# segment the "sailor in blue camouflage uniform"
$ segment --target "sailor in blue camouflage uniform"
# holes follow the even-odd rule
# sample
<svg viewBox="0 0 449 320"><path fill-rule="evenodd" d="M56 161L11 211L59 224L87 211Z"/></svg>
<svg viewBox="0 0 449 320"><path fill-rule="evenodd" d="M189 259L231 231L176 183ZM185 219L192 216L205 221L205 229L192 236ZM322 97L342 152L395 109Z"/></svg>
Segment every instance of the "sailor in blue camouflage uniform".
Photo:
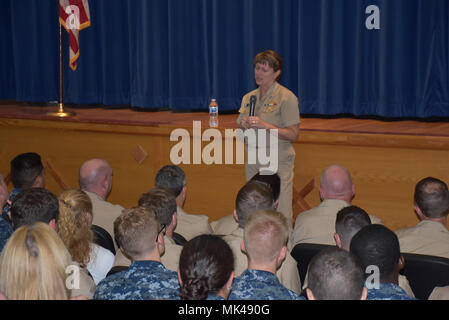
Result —
<svg viewBox="0 0 449 320"><path fill-rule="evenodd" d="M177 273L166 269L160 261L160 256L164 251L164 234L165 226L161 227L153 210L147 207L136 207L122 213L114 222L114 234L118 244L123 251L133 261L128 270L111 275L102 280L98 285L93 299L108 300L150 300L163 299L174 300L179 299L179 286Z"/></svg>
<svg viewBox="0 0 449 320"><path fill-rule="evenodd" d="M287 253L286 245L288 240L289 230L286 218L279 212L272 210L260 210L251 214L245 224L243 240L241 244L241 249L248 255L248 267L239 277L234 280L229 300L300 300L305 299L292 291L284 287L276 276L276 271L281 265L284 260Z"/></svg>
<svg viewBox="0 0 449 320"><path fill-rule="evenodd" d="M20 188L13 188L9 196L9 203L4 204L2 213L1 217L5 220L8 221L10 220L8 214L8 213L10 210L10 204L13 200L17 194L18 194L23 190Z"/></svg>
<svg viewBox="0 0 449 320"><path fill-rule="evenodd" d="M367 300L417 300L409 296L402 288L395 284L391 283L379 283L379 289L372 288L368 290Z"/></svg>
<svg viewBox="0 0 449 320"><path fill-rule="evenodd" d="M0 217L0 253L13 233L13 230L10 222Z"/></svg>
<svg viewBox="0 0 449 320"><path fill-rule="evenodd" d="M23 190L34 187L39 188L45 188L45 174L43 165L39 154L32 152L18 154L10 163L11 179L14 187L9 196L10 203L12 202L17 194L21 193ZM10 204L4 204L1 206L2 210L2 218L9 221L8 213L10 209Z"/></svg>
<svg viewBox="0 0 449 320"><path fill-rule="evenodd" d="M6 243L12 234L13 232L12 226L10 222L2 217L0 217L0 252L1 252ZM7 206L7 212L9 212L9 204L7 203L9 195L9 191L1 173L0 175L0 208L6 208Z"/></svg>
<svg viewBox="0 0 449 320"><path fill-rule="evenodd" d="M253 270L247 269L239 277L234 279L233 286L229 299L230 300L302 300L305 299L294 292L284 287L279 281L275 274L271 272L259 270Z"/></svg>
<svg viewBox="0 0 449 320"><path fill-rule="evenodd" d="M372 224L364 227L357 232L352 239L350 245L350 252L356 256L361 264L364 271L369 267L378 273L378 277L372 277L379 279L379 283L371 283L370 278L367 279L366 287L368 288L367 300L416 300L407 295L405 291L398 286L399 271L404 267L404 261L400 251L400 246L398 238L395 233L383 225L376 224ZM379 285L379 289L375 289L376 285Z"/></svg>
<svg viewBox="0 0 449 320"><path fill-rule="evenodd" d="M128 270L113 274L107 277L99 283L95 292L94 299L105 300L174 300L179 299L179 284L176 272L168 270L159 262L146 260L147 261L134 261L131 265Z"/></svg>

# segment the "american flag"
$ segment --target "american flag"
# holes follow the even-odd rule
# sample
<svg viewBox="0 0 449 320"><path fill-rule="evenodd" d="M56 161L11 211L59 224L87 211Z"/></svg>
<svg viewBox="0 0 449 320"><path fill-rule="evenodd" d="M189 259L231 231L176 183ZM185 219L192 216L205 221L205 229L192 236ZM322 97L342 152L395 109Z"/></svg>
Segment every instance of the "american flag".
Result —
<svg viewBox="0 0 449 320"><path fill-rule="evenodd" d="M88 0L59 0L59 21L69 33L70 47L69 45L70 59L70 66L72 70L76 70L77 64L77 60L79 56L79 43L78 41L79 31L90 26L90 15L88 3Z"/></svg>

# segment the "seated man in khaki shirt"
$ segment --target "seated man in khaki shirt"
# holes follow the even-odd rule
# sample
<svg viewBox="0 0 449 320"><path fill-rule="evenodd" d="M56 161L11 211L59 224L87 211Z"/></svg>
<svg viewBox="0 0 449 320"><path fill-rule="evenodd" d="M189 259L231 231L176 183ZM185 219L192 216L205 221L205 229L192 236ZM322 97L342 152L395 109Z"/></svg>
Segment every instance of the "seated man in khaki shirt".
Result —
<svg viewBox="0 0 449 320"><path fill-rule="evenodd" d="M416 213L421 221L414 227L397 230L396 233L399 239L402 252L418 254L422 254L449 258L449 232L446 227L449 208L449 192L446 183L436 178L428 177L418 182L415 187L414 198L414 208Z"/></svg>
<svg viewBox="0 0 449 320"><path fill-rule="evenodd" d="M182 246L176 244L173 239L173 233L177 223L176 199L174 194L170 189L164 188L154 188L139 197L138 205L141 207L149 207L154 211L158 220L162 227L164 236L165 251L161 257L161 262L168 270L177 271L178 269L180 254L182 250ZM131 260L123 254L122 250L119 250L116 255L114 266L128 266L131 264Z"/></svg>
<svg viewBox="0 0 449 320"><path fill-rule="evenodd" d="M279 203L280 187L281 182L278 174L276 173L268 175L269 174L263 174L258 173L249 180L263 181L262 182L268 183L273 193L273 197L275 200L274 209L277 209L278 203ZM213 230L214 230L214 234L219 235L228 235L232 233L237 227L238 229L238 224L233 215L228 215L216 221L212 222Z"/></svg>
<svg viewBox="0 0 449 320"><path fill-rule="evenodd" d="M176 197L177 211L177 220L176 233L180 234L188 241L197 236L203 234L212 234L212 229L209 223L209 217L206 215L194 214L190 214L184 211L183 208L186 198L186 193L187 189L186 184L186 179L184 171L178 166L174 165L168 165L161 168L156 175L155 182L155 187L164 187L173 191Z"/></svg>
<svg viewBox="0 0 449 320"><path fill-rule="evenodd" d="M337 212L341 209L350 205L355 194L355 186L352 182L351 176L347 169L339 165L334 164L324 170L321 176L320 185L320 194L322 201L320 205L309 210L302 212L297 216L289 247L291 250L297 243L310 243L334 245L335 220ZM377 224L381 224L381 220L374 216L370 216L371 222Z"/></svg>
<svg viewBox="0 0 449 320"><path fill-rule="evenodd" d="M241 243L243 239L244 229L247 220L251 214L259 210L272 210L274 206L273 194L269 186L265 183L257 181L249 181L240 189L237 195L234 215L239 225L237 229L230 235L222 237L230 246L234 253L235 259L235 276L238 277L247 268L248 262L247 256L241 250ZM277 271L276 275L281 283L288 289L300 294L301 292L301 283L297 267L297 263L291 255L287 253L285 260Z"/></svg>
<svg viewBox="0 0 449 320"><path fill-rule="evenodd" d="M88 195L92 202L92 211L93 219L92 224L97 225L105 229L111 236L114 240L113 223L117 217L121 214L124 209L122 206L110 203L106 200L112 188L112 182L113 170L109 163L103 159L91 159L84 162L81 166L79 172L79 183L81 188ZM116 250L118 245L114 243Z"/></svg>

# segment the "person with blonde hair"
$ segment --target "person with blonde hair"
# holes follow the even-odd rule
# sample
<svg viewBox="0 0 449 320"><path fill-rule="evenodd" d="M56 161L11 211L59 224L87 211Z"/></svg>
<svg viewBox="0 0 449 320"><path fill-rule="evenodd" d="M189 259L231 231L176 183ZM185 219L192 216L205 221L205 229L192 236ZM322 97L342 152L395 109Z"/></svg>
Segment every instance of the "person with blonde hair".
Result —
<svg viewBox="0 0 449 320"><path fill-rule="evenodd" d="M244 231L244 238L241 243L241 250L247 254L248 258L248 267L239 277L234 280L233 287L228 300L299 300L303 299L299 295L283 286L277 277L276 272L280 267L288 254L287 245L289 230L287 220L282 213L272 210L262 210L254 212L250 215L246 223Z"/></svg>
<svg viewBox="0 0 449 320"><path fill-rule="evenodd" d="M8 299L17 300L58 300L67 299L70 295L70 291L66 285L66 280L67 276L66 271L71 264L72 260L70 254L57 234L51 227L42 222L38 222L32 225L25 225L16 230L8 241L4 248L0 257L0 290Z"/></svg>
<svg viewBox="0 0 449 320"><path fill-rule="evenodd" d="M75 189L70 189L61 193L59 197L59 235L68 249L74 261L78 262L80 266L86 268L92 276L97 285L107 274L112 267L114 262L114 256L112 252L94 243L94 235L91 229L92 225L92 203L88 195L83 191Z"/></svg>

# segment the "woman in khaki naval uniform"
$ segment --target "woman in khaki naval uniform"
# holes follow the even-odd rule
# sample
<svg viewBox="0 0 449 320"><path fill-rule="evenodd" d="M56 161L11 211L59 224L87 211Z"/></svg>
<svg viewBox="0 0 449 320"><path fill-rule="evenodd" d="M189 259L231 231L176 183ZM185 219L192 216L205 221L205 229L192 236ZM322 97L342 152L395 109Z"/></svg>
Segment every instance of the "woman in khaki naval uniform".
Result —
<svg viewBox="0 0 449 320"><path fill-rule="evenodd" d="M281 180L281 188L279 200L279 204L277 210L283 213L287 218L291 226L292 216L292 202L293 172L295 156L295 152L291 143L298 139L300 127L300 117L298 101L297 97L289 90L278 83L282 72L282 58L278 53L272 50L268 50L257 54L254 60L254 71L255 81L258 86L258 88L250 92L243 97L240 110L240 114L237 121L241 128L246 129L267 130L267 150L269 147L269 129L278 129L278 161L277 172ZM245 167L247 181L262 169L260 173L263 173L263 169L269 166L258 163L255 164L247 163ZM255 108L254 116L249 116L249 111L250 97L254 95L257 97Z"/></svg>

